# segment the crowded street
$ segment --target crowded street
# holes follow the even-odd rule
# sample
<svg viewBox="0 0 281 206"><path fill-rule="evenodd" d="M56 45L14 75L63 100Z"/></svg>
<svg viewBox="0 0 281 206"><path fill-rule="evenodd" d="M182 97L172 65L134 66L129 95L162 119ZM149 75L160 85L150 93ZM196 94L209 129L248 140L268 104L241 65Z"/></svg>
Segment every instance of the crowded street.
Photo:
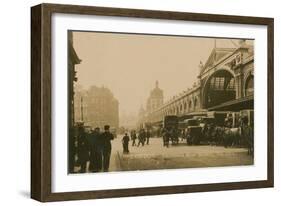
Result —
<svg viewBox="0 0 281 206"><path fill-rule="evenodd" d="M71 110L69 118L70 125L69 130L69 173L80 173L126 171L168 169L254 165L254 66L253 40L210 39L189 37L181 40L186 43L186 52L192 52L205 41L209 45L209 49L199 51L200 56L194 56L194 62L188 60L188 65L176 67L178 72L174 73L174 66L178 59L173 59L173 54L169 55L169 59L175 63L167 67L158 60L152 70L148 69L153 63L142 65L137 69L126 61L119 65L105 65L107 69L99 70L100 66L86 56L82 55L80 60L79 53L83 54L84 43L91 44L94 49L99 39L110 42L118 40L124 53L131 54L131 47L124 47L123 39L132 38L130 45L139 51L139 46L131 35L123 35L96 33L85 33L75 32L70 35L70 44L72 65L77 64L77 68L70 68L74 71L73 80L70 89L71 99L69 107ZM156 39L150 36L142 36L149 51L153 48L151 44L153 39L157 47L167 41L171 37L163 37ZM83 65L81 61L86 62L92 62L91 67ZM189 47L191 42L198 46L193 48ZM122 72L127 75L126 82L121 74ZM151 55L146 59L149 63ZM108 63L107 58L102 61ZM172 73L163 73L164 70ZM140 54L145 57L145 52ZM186 62L184 57L182 63ZM101 73L103 78L97 74Z"/></svg>
<svg viewBox="0 0 281 206"><path fill-rule="evenodd" d="M139 170L162 169L190 168L203 167L226 166L245 165L249 165L253 164L253 160L251 156L247 155L247 149L243 148L225 148L222 146L212 146L208 145L194 146L188 146L185 142L181 142L177 145L172 145L168 147L163 147L162 138L150 138L150 142L149 145L139 146L129 147L130 153L128 154L123 154L122 151L121 136L120 136L112 142L113 147L112 156L116 161L111 163L112 170Z"/></svg>
<svg viewBox="0 0 281 206"><path fill-rule="evenodd" d="M180 141L178 145L170 145L168 148L163 146L162 138L150 138L149 145L145 144L144 146L132 146L132 141L129 142L129 154L123 154L122 139L123 135L118 135L115 139L111 141L112 147L111 158L109 168L109 172L114 171L129 171L142 170L165 169L188 168L211 167L222 166L253 165L253 158L247 154L247 149L234 147L232 148L226 148L222 146L200 145L194 146L190 146L185 143ZM78 171L80 167L76 167L76 171ZM88 161L87 168L90 166Z"/></svg>

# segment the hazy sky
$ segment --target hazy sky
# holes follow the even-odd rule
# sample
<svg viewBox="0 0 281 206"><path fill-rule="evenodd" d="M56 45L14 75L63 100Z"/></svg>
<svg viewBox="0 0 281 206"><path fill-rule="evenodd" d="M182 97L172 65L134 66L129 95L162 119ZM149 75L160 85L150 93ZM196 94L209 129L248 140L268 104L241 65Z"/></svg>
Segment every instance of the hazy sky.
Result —
<svg viewBox="0 0 281 206"><path fill-rule="evenodd" d="M156 79L159 81L159 86L164 92L164 99L166 100L188 88L196 81L199 70L198 66L201 60L204 64L214 47L214 39L210 38L179 37L171 36L141 35L88 32L73 32L74 47L82 63L76 66L78 80L77 84L82 86L86 89L92 85L108 87L119 101L119 109L121 113L137 113L142 104L145 108L146 101L150 92L155 86ZM235 47L233 43L227 39L221 39L216 41L216 47ZM238 41L234 40L235 44Z"/></svg>

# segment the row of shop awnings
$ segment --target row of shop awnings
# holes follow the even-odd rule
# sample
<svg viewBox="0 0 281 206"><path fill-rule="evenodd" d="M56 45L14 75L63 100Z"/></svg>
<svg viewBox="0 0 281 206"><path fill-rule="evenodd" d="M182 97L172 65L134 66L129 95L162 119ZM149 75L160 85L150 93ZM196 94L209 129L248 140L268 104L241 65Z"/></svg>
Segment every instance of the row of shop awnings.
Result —
<svg viewBox="0 0 281 206"><path fill-rule="evenodd" d="M203 110L187 113L189 114L186 114L179 116L179 120L181 120L179 121L192 118L196 116L206 116L208 111L206 110L205 110L201 109Z"/></svg>
<svg viewBox="0 0 281 206"><path fill-rule="evenodd" d="M232 112L238 111L252 109L250 110L254 109L254 99L253 95L246 97L229 101L225 102L215 106L211 107L207 109L204 109L186 114L179 116L179 120L182 120L192 118L195 116L206 116L209 110L210 111L234 111ZM162 121L157 121L159 122L155 122L150 126L158 126L162 125Z"/></svg>
<svg viewBox="0 0 281 206"><path fill-rule="evenodd" d="M238 111L248 109L254 109L254 99L253 95L245 97L225 102L215 106L208 108L208 111Z"/></svg>
<svg viewBox="0 0 281 206"><path fill-rule="evenodd" d="M252 95L246 97L228 101L212 107L206 108L208 109L203 109L199 111L193 112L183 115L178 118L182 119L191 118L194 116L204 116L206 115L208 111L231 111L235 112L243 110L253 110L254 108L254 96Z"/></svg>

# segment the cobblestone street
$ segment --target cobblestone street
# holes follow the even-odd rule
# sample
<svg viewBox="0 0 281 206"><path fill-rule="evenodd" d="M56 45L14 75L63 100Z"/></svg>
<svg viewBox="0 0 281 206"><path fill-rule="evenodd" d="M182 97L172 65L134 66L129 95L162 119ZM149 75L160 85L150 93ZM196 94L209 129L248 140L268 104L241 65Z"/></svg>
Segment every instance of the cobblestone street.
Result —
<svg viewBox="0 0 281 206"><path fill-rule="evenodd" d="M150 143L147 145L136 147L137 146L131 147L132 142L130 140L129 154L123 154L122 147L121 136L117 136L119 137L112 141L112 151L110 167L110 171L117 171L140 170L163 169L189 168L200 167L228 166L243 165L249 165L253 164L253 160L251 156L247 155L247 150L244 148L225 148L221 146L212 146L208 145L204 146L188 146L185 142L181 142L177 145L171 145L167 148L163 147L162 138L150 138Z"/></svg>

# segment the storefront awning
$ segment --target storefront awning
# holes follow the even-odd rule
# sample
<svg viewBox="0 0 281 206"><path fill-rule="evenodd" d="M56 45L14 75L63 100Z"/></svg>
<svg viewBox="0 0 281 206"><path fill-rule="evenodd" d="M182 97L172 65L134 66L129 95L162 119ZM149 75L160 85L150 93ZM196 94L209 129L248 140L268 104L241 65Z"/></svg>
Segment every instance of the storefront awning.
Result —
<svg viewBox="0 0 281 206"><path fill-rule="evenodd" d="M208 108L209 111L238 111L246 109L254 109L254 99L253 94L252 96L248 96L243 98L233 100L226 102L223 103L212 107Z"/></svg>

